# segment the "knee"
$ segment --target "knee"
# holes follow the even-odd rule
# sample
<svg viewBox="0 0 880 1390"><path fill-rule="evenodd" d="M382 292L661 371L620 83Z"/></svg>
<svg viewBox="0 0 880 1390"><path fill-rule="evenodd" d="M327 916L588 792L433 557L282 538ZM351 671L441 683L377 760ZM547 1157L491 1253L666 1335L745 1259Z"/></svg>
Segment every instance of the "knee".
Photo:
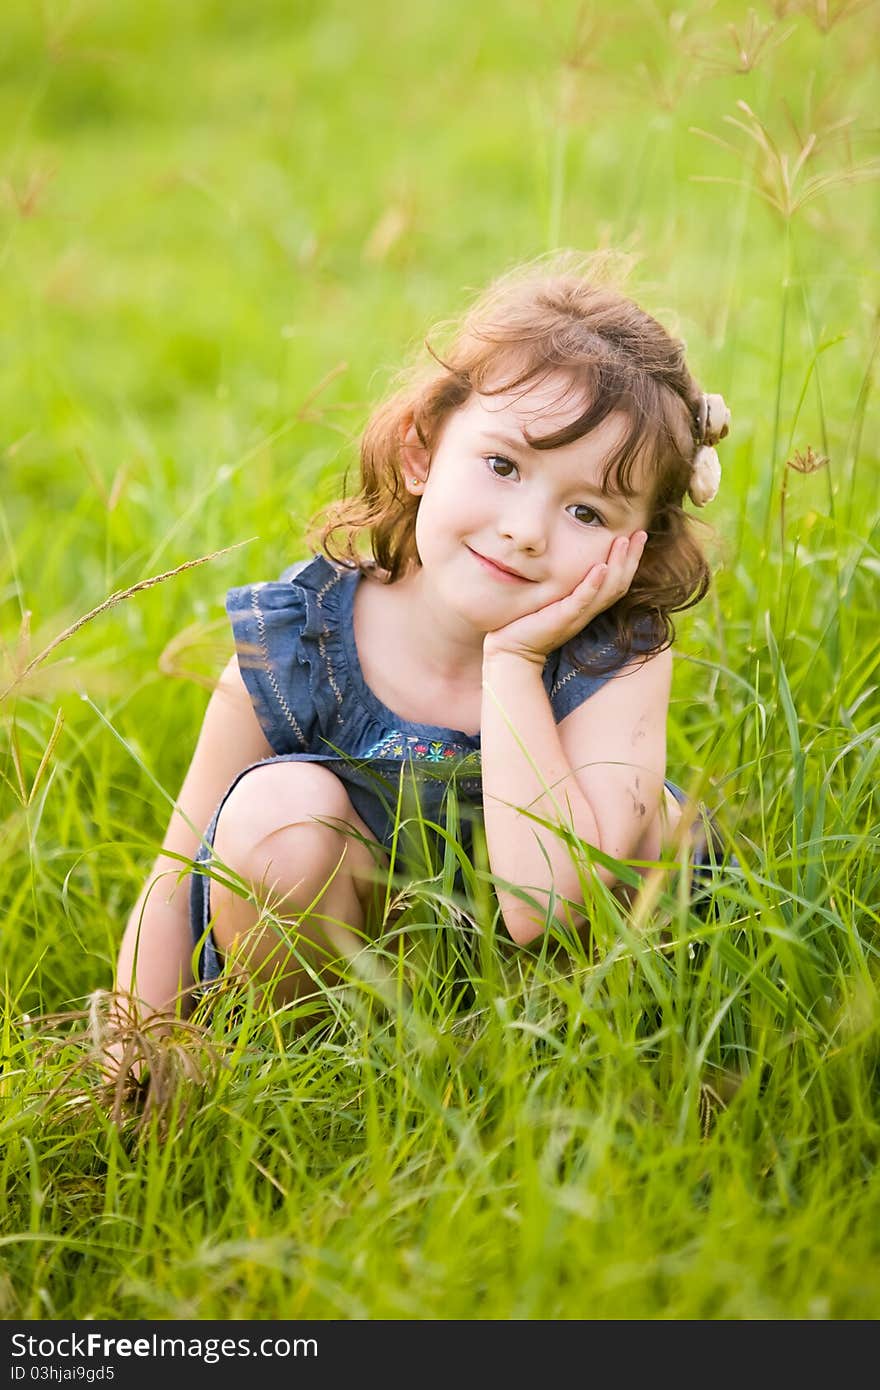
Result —
<svg viewBox="0 0 880 1390"><path fill-rule="evenodd" d="M352 815L351 805L343 784L325 767L306 763L267 763L256 766L243 775L226 797L218 817L214 838L214 849L219 859L235 871L250 875L272 845L279 850L288 835L308 839L310 857L324 845L330 857L341 854L343 830L321 822L347 821Z"/></svg>

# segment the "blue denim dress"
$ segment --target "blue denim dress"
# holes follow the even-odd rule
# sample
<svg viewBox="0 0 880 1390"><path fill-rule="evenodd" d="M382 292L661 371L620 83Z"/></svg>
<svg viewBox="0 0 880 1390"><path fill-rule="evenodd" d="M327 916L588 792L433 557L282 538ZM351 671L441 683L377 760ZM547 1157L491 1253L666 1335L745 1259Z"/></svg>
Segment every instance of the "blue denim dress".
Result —
<svg viewBox="0 0 880 1390"><path fill-rule="evenodd" d="M275 756L270 762L317 762L330 768L342 780L355 810L379 842L388 847L395 826L417 809L423 819L444 827L454 785L459 839L467 845L469 820L481 808L480 737L447 727L415 724L398 716L381 702L366 683L360 665L353 631L353 605L362 572L335 565L320 555L287 569L278 580L232 588L226 597L241 673L258 719ZM576 660L601 652L603 659L616 650L607 627L599 621L546 659L542 680L557 723L602 687L623 663L624 657L603 675L587 675ZM191 921L194 943L202 943L199 974L203 983L218 976L221 965L210 934L209 877L196 869L191 876ZM227 796L252 767L247 767L228 788L206 832L195 862L208 864L218 817ZM666 783L681 801L683 793L671 783Z"/></svg>

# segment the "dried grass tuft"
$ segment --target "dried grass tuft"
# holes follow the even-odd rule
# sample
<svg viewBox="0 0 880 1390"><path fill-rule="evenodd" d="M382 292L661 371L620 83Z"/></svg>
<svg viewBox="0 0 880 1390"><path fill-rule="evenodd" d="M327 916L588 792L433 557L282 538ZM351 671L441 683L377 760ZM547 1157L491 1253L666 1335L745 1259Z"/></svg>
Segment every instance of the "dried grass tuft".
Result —
<svg viewBox="0 0 880 1390"><path fill-rule="evenodd" d="M49 1094L47 1104L61 1100L66 1107L83 1109L95 1103L108 1112L116 1128L140 1131L156 1122L161 1132L167 1132L172 1123L178 1124L199 1093L212 1087L223 1064L222 1052L204 1027L193 1021L161 1014L142 1019L130 996L100 989L93 992L85 1009L59 1012L29 1019L29 1033L33 1042L43 1046L43 1058L48 1064L72 1052L61 1064L60 1077Z"/></svg>

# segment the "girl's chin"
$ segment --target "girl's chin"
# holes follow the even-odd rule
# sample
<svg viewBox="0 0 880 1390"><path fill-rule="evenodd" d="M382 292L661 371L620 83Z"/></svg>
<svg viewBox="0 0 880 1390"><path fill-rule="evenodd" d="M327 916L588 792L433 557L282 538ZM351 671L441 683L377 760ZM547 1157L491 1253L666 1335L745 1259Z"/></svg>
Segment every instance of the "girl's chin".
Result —
<svg viewBox="0 0 880 1390"><path fill-rule="evenodd" d="M469 603L463 602L456 608L461 617L465 619L479 632L484 635L491 631L495 631L529 615L534 609L520 605L497 603L490 605L475 602Z"/></svg>

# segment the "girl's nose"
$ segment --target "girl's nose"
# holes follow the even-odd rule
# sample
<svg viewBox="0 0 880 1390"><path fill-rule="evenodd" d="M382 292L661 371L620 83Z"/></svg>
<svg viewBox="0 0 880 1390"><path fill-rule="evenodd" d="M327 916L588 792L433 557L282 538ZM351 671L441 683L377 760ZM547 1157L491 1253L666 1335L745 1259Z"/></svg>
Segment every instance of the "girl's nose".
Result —
<svg viewBox="0 0 880 1390"><path fill-rule="evenodd" d="M547 542L546 518L542 508L534 497L519 496L515 499L510 499L498 518L498 534L519 549L536 555L543 553Z"/></svg>

